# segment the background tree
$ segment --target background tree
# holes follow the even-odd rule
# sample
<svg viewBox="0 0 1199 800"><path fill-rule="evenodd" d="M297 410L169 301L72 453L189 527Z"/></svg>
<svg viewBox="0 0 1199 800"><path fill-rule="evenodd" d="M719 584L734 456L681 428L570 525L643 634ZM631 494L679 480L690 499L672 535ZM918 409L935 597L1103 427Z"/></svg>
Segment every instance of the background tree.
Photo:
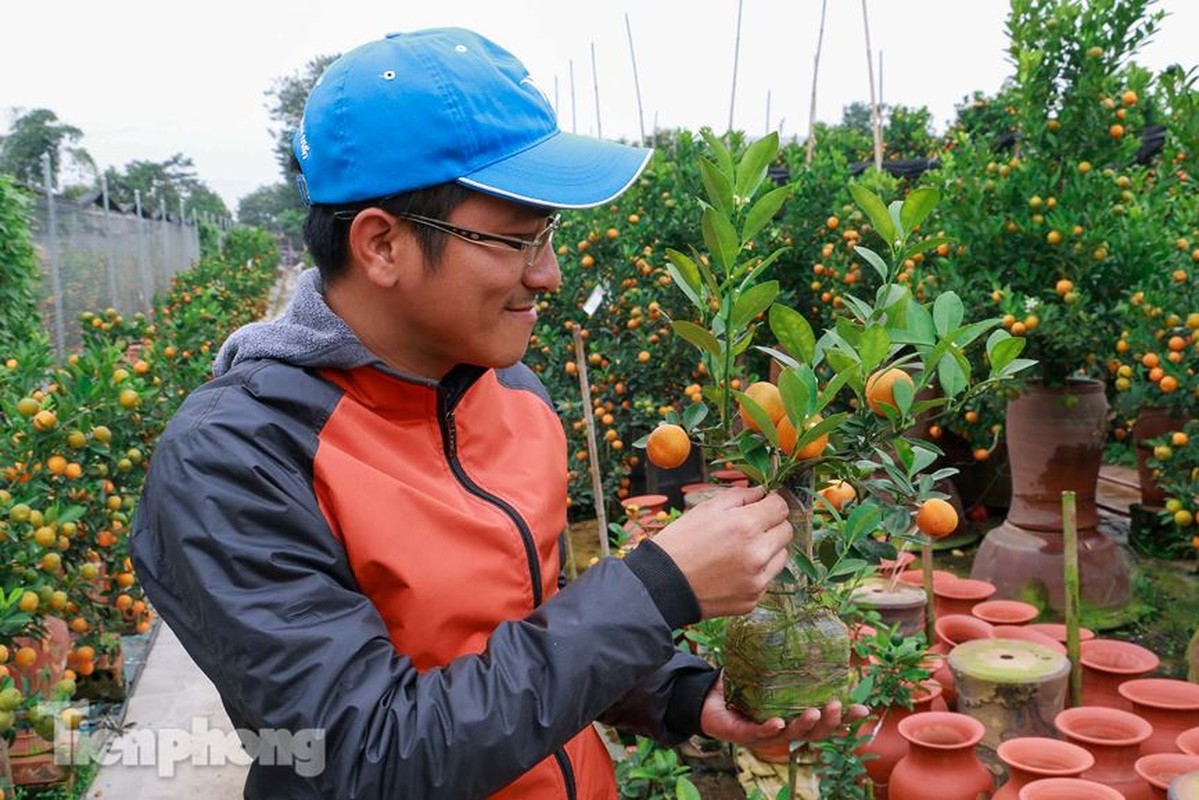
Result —
<svg viewBox="0 0 1199 800"><path fill-rule="evenodd" d="M302 118L305 101L312 87L323 72L340 54L316 56L307 63L303 69L288 76L278 78L265 93L270 100L267 107L271 121L278 124L268 129L276 141L275 148L276 159L285 182L290 180L290 163L292 155L292 137Z"/></svg>
<svg viewBox="0 0 1199 800"><path fill-rule="evenodd" d="M131 204L135 203L135 192L140 192L143 209L155 210L162 202L170 213L178 213L181 199L188 209L224 217L230 216L230 212L222 199L196 176L192 159L177 152L167 160L160 162L137 160L127 163L123 171L110 167L105 172L111 199L114 203Z"/></svg>
<svg viewBox="0 0 1199 800"><path fill-rule="evenodd" d="M14 109L14 118L8 134L0 138L0 172L15 176L20 182L39 186L43 180L42 155L49 152L52 184L57 187L64 160L68 159L96 174L95 162L84 148L74 146L83 136L83 131L75 126L61 122L52 110L41 108L26 111Z"/></svg>
<svg viewBox="0 0 1199 800"><path fill-rule="evenodd" d="M281 232L298 241L302 236L302 227L305 214L300 203L298 191L293 184L285 182L261 187L240 199L238 203L238 220L240 224L253 226Z"/></svg>

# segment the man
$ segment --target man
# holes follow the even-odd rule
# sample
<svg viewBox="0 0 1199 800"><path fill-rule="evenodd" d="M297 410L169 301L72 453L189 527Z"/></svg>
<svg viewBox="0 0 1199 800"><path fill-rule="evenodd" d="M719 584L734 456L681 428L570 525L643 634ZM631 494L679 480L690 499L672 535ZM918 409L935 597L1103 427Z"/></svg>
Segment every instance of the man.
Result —
<svg viewBox="0 0 1199 800"><path fill-rule="evenodd" d="M785 728L781 719L757 724L726 709L716 671L672 646L672 630L701 619L750 610L784 562L790 533L783 500L756 489L733 490L683 516L624 560L605 559L567 587L560 581L567 471L564 433L544 389L521 360L536 318L536 300L561 282L552 244L557 208L606 204L638 177L650 152L558 132L552 109L517 60L495 44L467 30L439 29L390 36L361 46L332 64L313 89L294 143L302 188L311 204L304 237L320 270L305 272L285 317L235 332L218 355L215 379L189 396L157 446L131 540L134 564L151 601L215 685L235 726L257 732L322 731L325 767L313 776L274 754L251 765L246 798L615 798L609 754L590 723L598 719L672 743L695 733L752 743L825 735L842 720L839 706L810 711Z"/></svg>

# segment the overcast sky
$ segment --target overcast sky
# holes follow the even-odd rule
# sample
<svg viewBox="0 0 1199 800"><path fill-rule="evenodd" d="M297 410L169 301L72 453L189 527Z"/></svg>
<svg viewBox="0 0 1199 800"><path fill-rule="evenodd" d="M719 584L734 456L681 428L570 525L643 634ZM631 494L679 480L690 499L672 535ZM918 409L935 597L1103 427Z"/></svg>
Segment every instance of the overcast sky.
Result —
<svg viewBox="0 0 1199 800"><path fill-rule="evenodd" d="M9 0L0 14L6 28L0 48L0 130L7 129L13 108L48 108L86 133L82 143L102 168L140 160L163 161L178 151L194 160L198 175L235 211L239 197L281 179L273 158L265 94L275 79L298 72L315 56L343 52L388 32L435 26L472 27L517 54L558 106L561 128L613 138L638 136L638 105L625 14L631 28L645 127L727 127L732 95L738 0L555 0L437 0L433 1L325 0L208 0L185 4L153 0ZM994 92L1011 70L1004 51L1007 0L869 0L870 30L876 60L882 51L884 101L931 108L940 132L962 98L975 90ZM769 127L789 136L806 133L821 0L744 0L733 126L758 136ZM818 86L817 120L837 121L845 104L870 98L860 0L830 0ZM1196 64L1199 0L1159 0L1156 7L1171 13L1138 60L1155 71L1171 63Z"/></svg>

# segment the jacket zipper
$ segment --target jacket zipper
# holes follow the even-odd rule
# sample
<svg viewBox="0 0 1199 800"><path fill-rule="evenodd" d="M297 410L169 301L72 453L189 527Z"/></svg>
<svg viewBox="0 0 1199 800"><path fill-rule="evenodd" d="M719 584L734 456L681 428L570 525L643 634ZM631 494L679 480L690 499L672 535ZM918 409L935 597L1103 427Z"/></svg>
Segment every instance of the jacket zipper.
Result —
<svg viewBox="0 0 1199 800"><path fill-rule="evenodd" d="M438 404L440 408L439 419L443 437L443 444L448 463L453 474L470 493L498 507L510 517L519 531L525 550L532 583L533 607L538 607L542 601L542 593L539 561L531 531L517 510L504 500L484 490L466 474L457 456L456 430L454 411L447 409L444 394L439 393ZM576 800L577 792L573 770L568 754L563 747L556 750L553 755L563 776L567 800Z"/></svg>

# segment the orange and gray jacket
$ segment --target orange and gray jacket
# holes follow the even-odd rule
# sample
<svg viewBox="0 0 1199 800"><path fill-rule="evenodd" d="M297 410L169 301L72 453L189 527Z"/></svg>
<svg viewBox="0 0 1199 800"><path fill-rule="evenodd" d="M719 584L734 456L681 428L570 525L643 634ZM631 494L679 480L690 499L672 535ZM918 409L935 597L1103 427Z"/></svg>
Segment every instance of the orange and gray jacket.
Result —
<svg viewBox="0 0 1199 800"><path fill-rule="evenodd" d="M325 304L315 269L301 274L295 299L279 321L249 325L231 336L217 358L214 379L190 394L157 444L133 528L131 550L138 577L155 608L216 687L235 727L254 732L321 732L319 775L277 752L251 765L245 798L429 799L436 798L615 798L610 755L590 722L597 719L672 744L698 731L701 702L716 677L708 664L673 647L672 630L699 619L699 607L682 573L652 541L622 560L604 559L567 586L561 576L560 537L566 526L566 444L560 422L538 378L523 365L497 371L459 365L438 382L400 374L382 364Z"/></svg>

